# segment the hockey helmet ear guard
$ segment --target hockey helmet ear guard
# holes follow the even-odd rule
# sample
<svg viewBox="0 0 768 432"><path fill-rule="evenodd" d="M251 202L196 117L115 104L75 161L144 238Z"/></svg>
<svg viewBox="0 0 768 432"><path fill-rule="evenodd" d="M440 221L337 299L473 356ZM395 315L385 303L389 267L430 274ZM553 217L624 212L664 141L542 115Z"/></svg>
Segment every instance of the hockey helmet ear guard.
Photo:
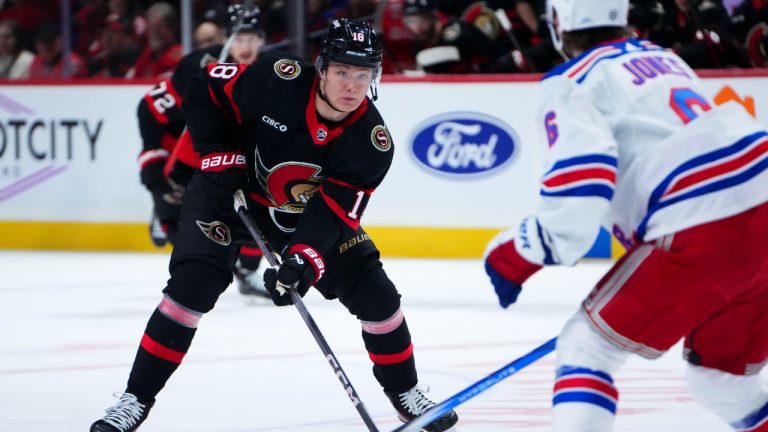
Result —
<svg viewBox="0 0 768 432"><path fill-rule="evenodd" d="M557 51L564 55L562 37L563 33L599 27L626 27L629 10L629 0L547 0L546 19L552 41Z"/></svg>
<svg viewBox="0 0 768 432"><path fill-rule="evenodd" d="M382 48L378 36L369 23L352 20L344 18L340 18L333 21L321 42L320 52L316 64L318 72L326 71L330 61L371 69L373 73L371 85L372 99L377 100L377 86L381 76Z"/></svg>

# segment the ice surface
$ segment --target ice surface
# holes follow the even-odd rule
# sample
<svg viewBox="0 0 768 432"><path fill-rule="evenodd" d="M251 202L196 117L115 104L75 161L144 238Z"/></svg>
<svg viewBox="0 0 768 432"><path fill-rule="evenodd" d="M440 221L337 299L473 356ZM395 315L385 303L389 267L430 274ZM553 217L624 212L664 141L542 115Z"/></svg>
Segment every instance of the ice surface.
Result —
<svg viewBox="0 0 768 432"><path fill-rule="evenodd" d="M4 310L0 315L0 431L84 431L115 402L112 392L122 392L145 322L159 301L167 276L167 256L158 254L55 253L0 251L0 298ZM296 310L245 299L233 287L223 294L214 310L203 318L189 354L161 394L141 432L246 432L269 431L362 432L366 429ZM609 265L604 262L585 262L574 268L550 268L536 275L528 282L517 304L505 311L499 307L478 260L420 260L384 259L385 267L403 295L403 308L412 333L420 382L430 387L431 398L441 401L556 335L587 292ZM615 379L621 392L616 431L688 431L723 432L731 429L690 400L682 379L683 364L679 345L656 362L633 357ZM459 407L460 432L548 431L554 355L548 356ZM311 291L305 303L382 432L394 429L399 423L370 371L371 364L360 338L360 325L337 301L327 301Z"/></svg>

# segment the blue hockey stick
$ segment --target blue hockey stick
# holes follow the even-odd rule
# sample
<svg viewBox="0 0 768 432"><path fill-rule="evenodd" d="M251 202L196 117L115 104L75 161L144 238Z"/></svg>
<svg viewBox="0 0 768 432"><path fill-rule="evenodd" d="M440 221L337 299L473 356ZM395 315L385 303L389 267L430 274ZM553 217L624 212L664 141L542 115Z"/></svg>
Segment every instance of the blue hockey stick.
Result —
<svg viewBox="0 0 768 432"><path fill-rule="evenodd" d="M404 425L391 432L415 432L420 431L423 427L428 425L444 415L453 408L463 403L485 391L491 387L546 355L554 350L557 337L552 339L525 355L515 360L484 378L440 403L431 408L427 411Z"/></svg>

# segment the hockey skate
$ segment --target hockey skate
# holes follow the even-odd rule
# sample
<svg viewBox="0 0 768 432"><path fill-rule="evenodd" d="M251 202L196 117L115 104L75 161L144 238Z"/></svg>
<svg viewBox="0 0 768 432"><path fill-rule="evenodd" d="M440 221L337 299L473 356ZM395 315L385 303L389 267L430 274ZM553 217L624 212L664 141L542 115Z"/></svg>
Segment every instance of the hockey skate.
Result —
<svg viewBox="0 0 768 432"><path fill-rule="evenodd" d="M263 272L260 268L255 270L244 268L241 264L239 258L236 263L234 272L239 291L242 295L270 299L269 294L263 282Z"/></svg>
<svg viewBox="0 0 768 432"><path fill-rule="evenodd" d="M120 398L117 404L107 409L104 417L91 425L90 432L131 432L137 430L140 425L146 418L155 401L139 401L135 395L126 392Z"/></svg>
<svg viewBox="0 0 768 432"><path fill-rule="evenodd" d="M429 399L419 387L416 386L411 389L403 393L389 392L384 391L397 411L399 419L406 423L424 412L436 404ZM457 431L453 426L458 422L458 415L452 410L429 425L425 426L421 431L430 432Z"/></svg>
<svg viewBox="0 0 768 432"><path fill-rule="evenodd" d="M166 230L163 226L158 217L155 211L153 209L149 226L149 231L152 242L156 247L164 247L168 242L168 236Z"/></svg>

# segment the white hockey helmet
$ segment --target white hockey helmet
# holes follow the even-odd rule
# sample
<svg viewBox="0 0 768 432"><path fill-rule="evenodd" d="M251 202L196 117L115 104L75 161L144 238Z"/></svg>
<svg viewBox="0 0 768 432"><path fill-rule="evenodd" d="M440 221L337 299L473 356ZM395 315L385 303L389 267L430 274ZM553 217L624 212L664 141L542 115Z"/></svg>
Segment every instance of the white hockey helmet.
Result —
<svg viewBox="0 0 768 432"><path fill-rule="evenodd" d="M626 27L628 20L629 0L547 0L547 8L546 15L551 37L556 49L562 53L562 33L598 27Z"/></svg>

